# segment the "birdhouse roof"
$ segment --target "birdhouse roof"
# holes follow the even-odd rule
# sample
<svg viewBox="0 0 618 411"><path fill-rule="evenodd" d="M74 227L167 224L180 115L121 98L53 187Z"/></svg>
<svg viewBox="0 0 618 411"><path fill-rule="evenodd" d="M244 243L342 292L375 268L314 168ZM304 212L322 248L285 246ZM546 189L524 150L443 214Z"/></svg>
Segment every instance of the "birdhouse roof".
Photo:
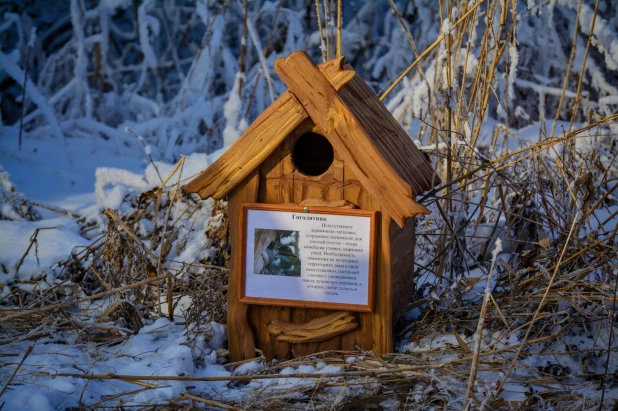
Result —
<svg viewBox="0 0 618 411"><path fill-rule="evenodd" d="M415 196L434 187L440 181L429 162L369 87L341 57L317 66L313 64L305 52L294 52L289 57L275 60L275 69L289 89L258 117L227 151L197 177L183 187L186 193L199 193L201 198L223 198L263 163L296 128L309 119L316 125L316 129L327 138L341 159L348 164L362 185L381 205L386 212L402 227L407 217L429 213L424 207L414 201Z"/></svg>

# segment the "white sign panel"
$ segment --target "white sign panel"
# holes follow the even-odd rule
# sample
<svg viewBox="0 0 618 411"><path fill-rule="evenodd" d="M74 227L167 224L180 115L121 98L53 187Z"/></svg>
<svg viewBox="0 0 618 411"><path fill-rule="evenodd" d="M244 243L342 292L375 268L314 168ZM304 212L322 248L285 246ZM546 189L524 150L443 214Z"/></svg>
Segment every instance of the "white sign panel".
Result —
<svg viewBox="0 0 618 411"><path fill-rule="evenodd" d="M367 311L371 310L373 261L372 240L375 212L370 211L312 208L308 213L301 207L260 205L246 205L245 223L246 227L245 238L244 294L241 301L265 304L331 308L337 307ZM261 299L276 300L281 301L261 301ZM299 211L287 211L296 207Z"/></svg>

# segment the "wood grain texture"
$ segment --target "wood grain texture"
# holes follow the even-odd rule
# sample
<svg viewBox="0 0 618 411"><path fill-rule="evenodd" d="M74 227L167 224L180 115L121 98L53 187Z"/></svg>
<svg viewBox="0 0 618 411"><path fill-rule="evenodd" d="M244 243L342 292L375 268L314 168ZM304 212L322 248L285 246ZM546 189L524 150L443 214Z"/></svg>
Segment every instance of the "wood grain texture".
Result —
<svg viewBox="0 0 618 411"><path fill-rule="evenodd" d="M364 82L341 57L315 67L304 52L294 52L288 58L276 60L275 67L290 89L281 96L263 113L257 118L235 144L207 169L184 187L186 193L197 193L203 198L212 197L218 199L225 197L235 186L265 161L292 131L316 124L317 132L326 136L340 156L355 172L361 182L399 225L403 226L406 218L419 214L428 214L427 210L413 200L415 195L432 187L439 182L430 165L383 105Z"/></svg>
<svg viewBox="0 0 618 411"><path fill-rule="evenodd" d="M255 357L255 346L254 334L249 325L248 316L248 305L240 303L238 298L242 265L242 251L241 247L231 247L230 272L228 286L227 329L228 345L231 361L240 361ZM259 174L255 172L235 187L228 197L228 209L230 240L230 244L240 244L242 235L241 218L241 203L257 201L259 190Z"/></svg>
<svg viewBox="0 0 618 411"><path fill-rule="evenodd" d="M230 233L232 252L228 305L228 334L231 359L237 361L254 357L255 348L261 349L267 358L283 359L329 350L372 350L379 354L393 351L392 325L413 295L414 221L408 217L428 211L413 201L415 195L432 187L438 180L432 180L433 171L422 155L362 79L339 59L315 66L304 53L294 53L289 58L276 61L276 68L290 89L260 116L226 153L197 178L185 187L185 191L198 193L203 197L221 198L229 193ZM292 338L282 341L268 332L268 324L307 324L329 315L332 311L320 308L284 307L238 303L239 266L242 262L239 226L240 222L240 205L243 201L269 204L285 204L357 206L362 210L378 211L375 241L375 271L373 312L355 313L358 327L341 334L323 334L319 341L310 338L301 342ZM323 135L329 139L334 149L334 161L328 170L320 176L307 176L297 170L292 159L294 145L299 136L310 131Z"/></svg>
<svg viewBox="0 0 618 411"><path fill-rule="evenodd" d="M350 65L345 66L345 57L342 56L328 61L318 65L319 69L337 91L341 90L346 84L354 78L356 73Z"/></svg>
<svg viewBox="0 0 618 411"><path fill-rule="evenodd" d="M183 187L186 193L198 193L202 199L210 197L221 199L228 195L232 189L263 163L268 156L276 149L287 136L291 132L307 120L308 114L290 92L285 92L266 110L260 115L227 151L197 177Z"/></svg>
<svg viewBox="0 0 618 411"><path fill-rule="evenodd" d="M308 199L322 199L329 202L342 203L348 202L358 205L359 209L379 211L375 250L376 268L374 284L375 292L373 313L356 313L358 328L332 337L324 341L307 343L290 343L278 340L268 332L268 324L275 320L290 323L303 324L330 314L332 311L322 309L278 307L261 305L249 305L249 322L255 336L256 347L262 350L267 358L287 359L291 356L297 357L330 350L372 350L377 353L392 352L392 294L396 286L391 279L393 263L391 256L391 240L389 234L389 227L394 224L389 215L383 212L381 205L360 182L349 165L343 161L336 150L333 165L321 176L308 176L301 173L295 168L292 159L292 150L298 137L308 131L312 131L322 134L319 126L308 125L300 128L291 134L259 168L260 178L258 202L270 204L299 204Z"/></svg>
<svg viewBox="0 0 618 411"><path fill-rule="evenodd" d="M336 208L340 208L357 209L358 206L346 200L328 200L321 198L309 198L301 201L299 204L301 206L315 206Z"/></svg>
<svg viewBox="0 0 618 411"><path fill-rule="evenodd" d="M380 278L376 285L376 296L374 312L372 314L372 330L373 336L374 352L379 353L393 352L392 315L392 292L393 288L392 267L391 242L389 229L394 220L386 213L381 213L381 234L379 248L379 258L377 262L380 274Z"/></svg>
<svg viewBox="0 0 618 411"><path fill-rule="evenodd" d="M371 209L379 211L379 221L376 238L376 276L374 308L373 313L359 313L358 317L361 328L342 336L341 346L345 349L353 349L372 350L376 353L385 353L392 352L393 347L392 336L392 311L391 294L393 285L391 279L391 273L390 238L385 238L384 223L388 227L394 222L391 217L382 209L381 205L360 182L350 167L346 163L344 168L345 180L344 198L358 205L360 209ZM388 237L388 228L385 235Z"/></svg>
<svg viewBox="0 0 618 411"><path fill-rule="evenodd" d="M202 199L210 197L221 199L227 195L233 187L245 178L253 171L274 151L287 135L308 119L308 115L302 106L291 93L285 92L263 112L225 153L191 182L184 186L185 193L198 193ZM320 64L320 69L338 91L356 75L353 69L343 69L343 57Z"/></svg>
<svg viewBox="0 0 618 411"><path fill-rule="evenodd" d="M424 207L412 200L413 193L409 184L400 177L380 150L375 145L357 118L323 74L310 60L305 52L294 52L289 57L276 60L275 69L291 91L302 104L316 125L320 127L339 155L353 170L360 181L372 194L399 225L403 226L406 218L419 214L429 213Z"/></svg>
<svg viewBox="0 0 618 411"><path fill-rule="evenodd" d="M307 176L295 169L293 171L291 177L294 181L293 201L300 204L306 201L313 202L315 198L320 198L328 202L337 202L343 200L343 188L345 179L344 170L344 163L336 151L333 162L331 166L325 173L320 176ZM293 356L297 357L311 354L317 352L342 349L341 340L342 336L338 335L327 340L314 343L294 344L291 345L291 352ZM322 317L330 313L330 311L324 310L294 308L292 314L295 322L305 322ZM310 131L323 135L323 131L315 125ZM288 144L291 151L294 148L295 140L291 139ZM289 153L285 161L293 166L291 155Z"/></svg>
<svg viewBox="0 0 618 411"><path fill-rule="evenodd" d="M343 100L354 114L373 143L401 178L412 188L414 197L440 184L440 180L435 173L430 163L416 146L410 137L402 128L384 105L365 82L357 75L352 79L340 90L339 94Z"/></svg>
<svg viewBox="0 0 618 411"><path fill-rule="evenodd" d="M396 324L401 315L405 314L407 306L413 301L415 286L414 282L415 240L415 218L411 218L406 221L405 227L401 228L395 224L391 224L390 230L392 265L392 311L393 324Z"/></svg>
<svg viewBox="0 0 618 411"><path fill-rule="evenodd" d="M343 172L344 165L335 152L335 158L330 168L320 176L313 177L305 175L296 170L292 160L292 151L297 139L303 134L310 131L319 132L320 130L314 126L305 124L294 131L266 161L260 166L260 187L259 202L271 204L299 203L308 198L322 198L328 200L339 200L343 198L344 177ZM249 309L250 326L255 330L257 346L263 349L267 358L275 358L283 359L293 356L300 356L322 351L341 349L341 336L335 336L325 341L319 342L291 344L279 341L269 335L267 329L267 324L274 319L290 322L303 323L328 315L333 311L321 309L274 307L251 305Z"/></svg>
<svg viewBox="0 0 618 411"><path fill-rule="evenodd" d="M325 341L352 330L356 329L359 325L356 321L355 317L347 312L337 312L310 321L306 323L301 323L285 322L274 320L268 326L269 333L275 335L278 341L286 341L292 343L313 343Z"/></svg>
<svg viewBox="0 0 618 411"><path fill-rule="evenodd" d="M291 160L285 160L289 154L290 138L311 129L311 125L305 123L289 134L284 140L259 167L260 187L258 198L259 203L271 204L294 203L293 198L290 194L293 189L293 183L287 177L294 169ZM268 333L267 326L271 321L276 320L287 322L292 321L291 309L286 307L278 307L262 305L249 305L249 321L253 330L257 347L263 350L265 356L270 359L275 358L282 360L288 358L290 354L290 343L278 340Z"/></svg>

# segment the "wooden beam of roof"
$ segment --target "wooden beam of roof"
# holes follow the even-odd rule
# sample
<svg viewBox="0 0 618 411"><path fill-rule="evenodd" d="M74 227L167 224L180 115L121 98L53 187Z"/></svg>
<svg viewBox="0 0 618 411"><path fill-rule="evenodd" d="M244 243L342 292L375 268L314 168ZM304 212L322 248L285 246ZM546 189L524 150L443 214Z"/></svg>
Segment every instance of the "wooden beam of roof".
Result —
<svg viewBox="0 0 618 411"><path fill-rule="evenodd" d="M186 193L198 193L203 200L209 197L217 199L222 199L238 184L251 174L283 141L290 133L309 117L303 107L290 92L286 91L254 121L237 141L211 165L193 180L183 187Z"/></svg>
<svg viewBox="0 0 618 411"><path fill-rule="evenodd" d="M348 83L339 93L342 99L356 116L364 130L378 149L397 173L412 189L413 197L431 189L436 185L440 184L440 180L430 163L423 153L419 150L406 132L365 82L358 75Z"/></svg>
<svg viewBox="0 0 618 411"><path fill-rule="evenodd" d="M221 199L227 196L234 187L248 176L281 144L286 137L304 121L308 120L309 116L300 102L288 91L281 96L262 113L228 150L196 178L183 187L186 193L197 193L203 199L210 197ZM342 89L355 75L355 71L343 68L344 56L318 65L320 70L336 90Z"/></svg>
<svg viewBox="0 0 618 411"><path fill-rule="evenodd" d="M420 214L429 214L425 208L412 200L414 194L410 186L393 168L389 161L375 144L350 108L323 74L311 61L305 52L294 52L290 56L275 61L275 69L289 89L302 104L314 123L322 129L335 150L350 167L360 182L376 199L397 224L403 227L407 218Z"/></svg>
<svg viewBox="0 0 618 411"><path fill-rule="evenodd" d="M267 159L289 134L305 122L313 122L328 139L337 153L350 167L360 182L382 206L398 225L403 226L407 218L419 214L428 214L427 210L413 200L415 195L432 188L439 180L431 167L406 133L364 82L349 65L345 65L343 56L315 67L305 52L296 52L284 59L278 59L275 63L275 69L290 88L261 114L232 146L206 170L184 187L186 193L198 193L202 199L210 197L221 199L225 197Z"/></svg>

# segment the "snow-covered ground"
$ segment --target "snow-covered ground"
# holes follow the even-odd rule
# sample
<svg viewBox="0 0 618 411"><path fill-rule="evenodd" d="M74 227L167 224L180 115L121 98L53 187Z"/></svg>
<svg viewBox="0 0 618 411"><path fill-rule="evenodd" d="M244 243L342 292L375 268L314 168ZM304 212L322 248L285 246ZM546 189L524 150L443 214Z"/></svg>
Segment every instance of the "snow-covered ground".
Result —
<svg viewBox="0 0 618 411"><path fill-rule="evenodd" d="M160 319L143 328L123 344L100 349L96 349L69 341L65 344L47 343L43 340L15 344L2 350L2 354L14 354L16 359L23 356L28 346L33 346L32 352L22 366L21 371L3 398L8 410L34 410L47 411L79 406L83 404L104 406L106 396L135 391L135 393L123 397L126 406L163 403L188 391L186 385L191 385L201 392L206 392L213 396L238 396L242 393L230 393L224 381L218 382L150 381L161 387L153 390L140 390L140 385L129 382L109 380L86 380L82 378L54 377L58 373L114 374L153 376L169 376L188 375L199 377L232 375L222 366L217 364L216 352L206 344L198 347L207 357L205 365L199 368L195 367L191 350L185 343L186 327L172 324L166 319ZM218 325L214 345L220 344L224 328Z"/></svg>
<svg viewBox="0 0 618 411"><path fill-rule="evenodd" d="M192 328L184 324L183 310L188 306L186 301L176 307L176 323L172 324L166 319L146 320L146 326L120 344L100 347L81 342L76 334L59 330L60 335L46 336L0 345L0 355L13 360L2 369L3 381L31 346L32 350L2 400L8 410L36 409L49 410L82 405L101 406L121 398L125 406L164 403L190 392L223 401L241 402L255 393L256 389L277 392L316 384L314 380L287 378L254 381L247 385L231 386L225 381L199 381L202 377L233 375L231 371L221 364L223 360L216 351L225 348L225 326L211 322L212 335L199 337L188 344L188 336L194 337ZM0 159L16 189L28 198L84 216L96 216L106 207L119 208L131 190L138 192L154 187L160 180L142 150L136 150L130 155L118 156L112 144L101 141L96 149L81 139L69 139L66 147L54 141L26 138L21 151L15 142L17 135L15 128L3 127L0 139L3 148ZM0 274L4 297L18 278L19 288L36 293L63 281L54 278L53 266L92 241L91 237L82 233L74 218L45 208L35 207L42 217L37 221L16 221L0 220L0 261L9 272ZM475 335L466 338L443 332L415 342L403 341L398 350L405 353L435 353L445 349L440 361L456 360L458 355L448 353L448 347L456 347L462 339L472 346ZM109 374L147 376L192 376L196 381L143 380L158 387L141 387L129 381L85 379L74 376L55 376L62 374ZM91 324L110 303L108 298L78 305L82 313L73 312L74 320ZM188 178L203 169L225 150L221 150L211 155L195 154L187 158L182 178ZM462 300L477 298L485 287L495 288L495 278L485 286L486 271L478 268L468 273L468 278L477 281ZM509 143L509 151L532 144L538 139L539 125L522 129ZM339 372L341 367L302 366L282 369L281 374ZM502 397L511 401L526 400L526 387L510 383L505 385ZM505 338L498 333L484 337L489 341L496 341L498 349L519 343L513 334ZM527 358L526 364L533 369L549 364L553 357L546 355ZM258 371L266 366L261 362L252 362L236 368L235 375ZM36 229L40 229L35 246L23 260L18 273L15 268L25 252ZM173 171L173 165L158 162L158 173L167 176ZM492 373L482 372L478 376L488 382L495 378ZM498 252L508 252L500 256L508 260L509 246L506 242ZM555 350L565 350L571 338L564 343L557 343ZM588 390L588 398L600 398L596 390ZM604 228L610 231L616 222L610 219ZM473 243L468 246L472 252L481 246ZM563 364L563 367L577 368L577 363ZM592 340L586 339L588 348L595 348ZM609 389L608 398L617 394L614 389ZM419 284L435 279L421 278Z"/></svg>
<svg viewBox="0 0 618 411"><path fill-rule="evenodd" d="M106 396L134 390L140 386L128 382L92 381L66 377L53 377L60 372L112 373L155 376L170 375L214 376L231 374L217 363L216 350L225 346L225 326L213 323L215 334L210 342L193 347L207 358L202 367L196 369L191 351L185 344L187 327L168 323L168 319L160 319L146 326L120 346L114 346L100 350L71 340L75 336L66 335L67 341L62 344L56 343L54 338L3 344L0 349L1 355L21 358L29 345L34 348L2 400L5 410L53 410L100 402ZM153 186L148 180L147 162L143 150L120 156L114 144L99 140L96 146L84 139L69 139L66 146L52 139L35 139L26 137L19 150L17 129L5 127L0 130L0 161L16 189L29 199L82 215L99 213L104 207L118 207L131 184L141 190ZM73 218L45 208L35 207L42 217L39 221L20 221L0 220L0 263L9 271L0 273L0 283L3 298L17 277L22 288L35 292L58 283L50 268L69 257L71 253L90 244L92 240L80 234L80 227ZM164 402L186 391L186 382L166 382L158 389L136 393L125 398L127 405ZM226 395L226 382L201 383L190 384L212 395ZM184 171L195 173L208 165L206 155L195 155ZM15 269L25 252L36 229L40 229L36 244L23 260L17 274ZM110 301L104 299L80 308L99 313ZM169 173L173 167L160 163L159 171ZM102 192L97 200L96 184ZM91 316L85 315L84 321L92 321Z"/></svg>
<svg viewBox="0 0 618 411"><path fill-rule="evenodd" d="M228 389L228 381L147 381L158 386L145 389L137 383L111 380L88 380L81 378L55 376L59 373L108 374L151 376L190 376L196 378L233 375L221 363L216 351L226 347L225 325L210 322L211 336L198 338L188 347L187 335L195 336L191 326L184 325L183 304L176 306L176 325L165 318L153 320L121 344L100 348L78 341L77 336L65 331L53 336L11 342L5 341L0 346L0 356L13 359L0 371L1 381L8 381L5 372L13 370L30 346L32 350L1 400L5 410L29 410L46 411L86 405L97 408L121 399L126 407L150 404L162 404L189 392L229 401L240 401L258 387L276 391L304 385L311 386L316 381L290 378L256 381L242 389ZM94 148L84 140L70 139L67 148L56 141L25 139L21 151L17 145L16 129L4 127L0 135L0 160L16 189L30 199L84 216L97 214L105 207L118 207L130 188L145 190L156 185L156 174L142 151L120 157L112 144L101 143ZM0 261L9 273L0 273L0 284L3 298L15 281L24 290L38 292L63 282L54 278L51 268L93 241L80 234L80 228L75 219L44 208L35 207L43 218L36 221L20 221L0 220ZM108 298L78 305L83 315L76 313L75 320L91 324L110 303ZM186 158L182 179L187 178L202 170L220 154L222 150L211 155L196 154ZM337 372L341 368L324 365L318 370L310 366L283 369L281 374ZM258 361L245 364L234 371L237 376L262 369L264 365ZM36 229L40 229L36 244L24 259L17 274L15 269L25 252ZM158 172L168 176L173 169L173 165L157 163ZM197 357L201 358L199 367L194 364ZM168 309L164 303L163 314Z"/></svg>

